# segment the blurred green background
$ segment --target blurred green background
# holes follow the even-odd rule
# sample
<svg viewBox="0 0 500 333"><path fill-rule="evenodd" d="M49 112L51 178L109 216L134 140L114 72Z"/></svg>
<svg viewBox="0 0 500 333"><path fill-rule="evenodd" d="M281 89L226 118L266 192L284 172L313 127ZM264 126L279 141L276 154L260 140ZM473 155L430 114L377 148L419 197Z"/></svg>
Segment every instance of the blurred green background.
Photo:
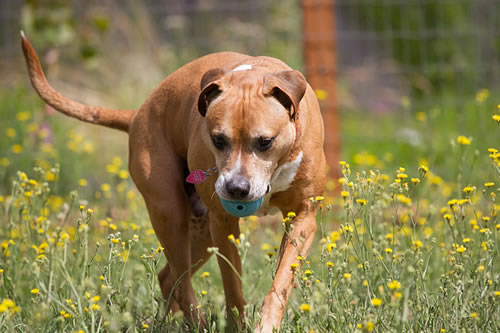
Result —
<svg viewBox="0 0 500 333"><path fill-rule="evenodd" d="M138 108L158 83L167 75L183 64L199 56L215 51L230 50L256 55L269 55L282 59L296 69L302 70L303 40L300 1L288 0L278 2L266 0L242 1L151 0L147 1L30 1L0 1L0 83L0 195L7 195L11 180L18 169L29 170L35 165L48 166L61 163L59 190L64 194L84 183L88 195L98 195L110 169L126 169L127 139L126 135L69 119L45 107L29 84L21 53L18 30L23 29L38 51L50 82L62 93L85 103L120 108ZM403 166L415 171L419 164L426 163L445 180L461 178L457 160L463 156L460 149L466 149L468 158L466 165L474 169L478 158L487 159L486 149L500 140L497 125L491 118L497 111L500 76L500 1L392 0L336 0L335 5L336 27L330 27L337 40L337 59L338 103L341 116L343 158L357 170L368 168L390 170ZM460 134L472 139L471 145L461 148L449 139ZM473 182L475 173L470 173L459 182ZM116 156L121 158L119 168L111 167ZM484 153L475 159L476 152Z"/></svg>

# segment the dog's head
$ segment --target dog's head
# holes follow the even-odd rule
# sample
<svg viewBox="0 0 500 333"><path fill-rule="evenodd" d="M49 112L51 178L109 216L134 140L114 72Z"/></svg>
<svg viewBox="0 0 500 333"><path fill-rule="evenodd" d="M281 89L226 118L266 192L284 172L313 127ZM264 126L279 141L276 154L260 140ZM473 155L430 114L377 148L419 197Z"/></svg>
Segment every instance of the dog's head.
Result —
<svg viewBox="0 0 500 333"><path fill-rule="evenodd" d="M204 141L214 155L219 172L216 184L216 192L221 198L229 200L253 201L263 196L269 191L273 172L286 161L296 138L295 123L300 102L305 93L307 84L302 74L292 70L269 73L253 69L251 65L244 65L230 71L217 68L206 72L201 81L201 91L198 101L198 109L201 115L206 118L202 136Z"/></svg>

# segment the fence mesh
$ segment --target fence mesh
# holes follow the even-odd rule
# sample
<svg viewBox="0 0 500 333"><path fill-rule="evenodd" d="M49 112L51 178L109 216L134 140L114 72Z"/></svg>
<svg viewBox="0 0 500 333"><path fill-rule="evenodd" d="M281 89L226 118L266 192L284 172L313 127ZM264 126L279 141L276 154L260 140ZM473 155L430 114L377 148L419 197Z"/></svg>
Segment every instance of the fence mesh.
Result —
<svg viewBox="0 0 500 333"><path fill-rule="evenodd" d="M378 112L394 111L407 96L424 106L437 103L460 105L462 96L473 94L483 87L497 92L500 86L500 1L492 0L335 0L336 26L324 28L337 36L337 74L340 105L345 108L362 109ZM50 25L54 32L61 31L56 28L62 21L76 31L80 44L98 44L89 26L110 23L107 42L121 44L123 52L135 48L156 56L161 45L168 45L168 52L176 54L177 66L197 56L220 50L232 50L253 54L267 54L281 58L298 69L302 68L302 33L300 0L275 1L263 0L226 1L169 0L127 1L38 1L35 11L26 11L35 2L0 0L0 54L4 62L19 58L20 54L18 31L30 21L34 30L40 25ZM50 46L50 38L45 38L45 44L41 44ZM37 21L39 14L44 18Z"/></svg>

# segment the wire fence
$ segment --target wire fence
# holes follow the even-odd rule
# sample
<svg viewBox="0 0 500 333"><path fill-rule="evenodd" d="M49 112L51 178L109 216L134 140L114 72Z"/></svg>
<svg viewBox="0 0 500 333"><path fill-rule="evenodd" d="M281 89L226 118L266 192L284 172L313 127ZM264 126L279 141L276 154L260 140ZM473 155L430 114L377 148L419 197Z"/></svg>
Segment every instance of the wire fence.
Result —
<svg viewBox="0 0 500 333"><path fill-rule="evenodd" d="M336 26L324 28L337 36L337 73L340 107L383 112L396 110L407 97L420 102L422 107L437 103L460 105L463 97L474 94L483 87L498 92L500 87L500 0L335 0ZM169 60L178 59L172 65L178 66L194 57L219 50L231 50L254 54L266 54L278 57L301 70L303 47L300 0L275 1L265 0L223 1L174 0L120 1L39 1L35 11L31 1L0 0L0 55L5 62L20 56L18 31L28 24L36 32L43 23L50 26L49 32L60 31L61 22L76 31L71 36L80 43L79 52L85 55L99 54L99 43L106 42L121 45L121 53L135 48L159 60L166 53L159 45L167 45ZM94 26L108 29L105 38L95 38ZM50 46L50 37L39 43ZM73 39L60 44L67 47ZM36 21L40 14L44 19Z"/></svg>

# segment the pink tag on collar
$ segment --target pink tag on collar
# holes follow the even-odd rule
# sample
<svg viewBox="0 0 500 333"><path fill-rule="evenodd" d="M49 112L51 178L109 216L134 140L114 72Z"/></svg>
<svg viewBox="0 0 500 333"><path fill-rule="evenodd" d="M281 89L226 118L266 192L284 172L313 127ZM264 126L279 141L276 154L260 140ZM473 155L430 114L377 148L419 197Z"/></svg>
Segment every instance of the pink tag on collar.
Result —
<svg viewBox="0 0 500 333"><path fill-rule="evenodd" d="M202 183L206 180L206 176L204 172L200 169L196 169L190 173L186 179L186 182L194 184L198 184Z"/></svg>
<svg viewBox="0 0 500 333"><path fill-rule="evenodd" d="M186 182L194 184L198 184L203 183L206 179L207 176L211 176L215 174L217 171L217 167L212 167L214 168L210 168L206 171L204 171L200 169L196 169L191 172L186 178Z"/></svg>

